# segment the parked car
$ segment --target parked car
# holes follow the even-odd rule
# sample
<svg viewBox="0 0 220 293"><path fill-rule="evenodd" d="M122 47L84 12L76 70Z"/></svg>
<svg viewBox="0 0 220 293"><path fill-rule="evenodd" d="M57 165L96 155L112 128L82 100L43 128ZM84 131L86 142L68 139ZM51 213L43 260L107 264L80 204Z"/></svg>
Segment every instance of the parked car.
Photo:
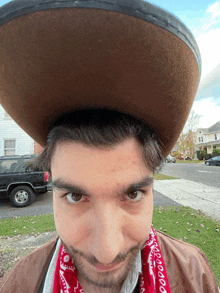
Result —
<svg viewBox="0 0 220 293"><path fill-rule="evenodd" d="M166 163L173 162L171 163L176 163L176 158L170 155L169 154L165 160Z"/></svg>
<svg viewBox="0 0 220 293"><path fill-rule="evenodd" d="M192 157L187 156L185 159L186 160L192 160Z"/></svg>
<svg viewBox="0 0 220 293"><path fill-rule="evenodd" d="M24 207L29 205L36 199L36 194L48 192L49 188L49 177L48 172L44 172L36 167L34 160L36 157L36 155L25 155L23 156L4 156L0 157L0 198L10 198L11 204L17 207Z"/></svg>
<svg viewBox="0 0 220 293"><path fill-rule="evenodd" d="M216 156L218 157L214 157L209 159L205 161L205 164L209 166L209 165L220 166L220 156Z"/></svg>

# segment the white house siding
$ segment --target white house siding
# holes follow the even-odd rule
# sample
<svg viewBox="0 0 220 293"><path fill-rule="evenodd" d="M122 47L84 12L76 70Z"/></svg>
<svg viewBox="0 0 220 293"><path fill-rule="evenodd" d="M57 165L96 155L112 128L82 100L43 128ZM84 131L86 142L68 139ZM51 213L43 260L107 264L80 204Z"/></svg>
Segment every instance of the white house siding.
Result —
<svg viewBox="0 0 220 293"><path fill-rule="evenodd" d="M201 148L206 148L208 154L212 154L213 150L215 149L219 149L220 147L220 121L208 128L200 129L198 130L197 137L197 144L196 146L197 150Z"/></svg>
<svg viewBox="0 0 220 293"><path fill-rule="evenodd" d="M15 152L16 155L33 154L34 152L34 143L33 139L29 136L16 124L14 120L13 120L9 117L5 117L5 113L6 113L2 106L0 104L0 156L4 156L4 140L7 139L16 139Z"/></svg>
<svg viewBox="0 0 220 293"><path fill-rule="evenodd" d="M198 134L197 141L198 144L202 142L206 143L211 141L220 140L220 131L215 133L209 133L207 134L201 131L202 132ZM215 139L215 134L217 137L217 139ZM200 138L200 142L199 140Z"/></svg>

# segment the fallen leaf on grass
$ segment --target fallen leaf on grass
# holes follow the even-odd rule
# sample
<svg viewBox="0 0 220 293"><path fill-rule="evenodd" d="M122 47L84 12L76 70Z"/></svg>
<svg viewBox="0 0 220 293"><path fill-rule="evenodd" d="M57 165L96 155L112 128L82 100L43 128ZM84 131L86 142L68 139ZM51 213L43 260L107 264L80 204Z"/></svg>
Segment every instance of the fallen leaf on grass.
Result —
<svg viewBox="0 0 220 293"><path fill-rule="evenodd" d="M200 233L200 230L196 230L197 233Z"/></svg>
<svg viewBox="0 0 220 293"><path fill-rule="evenodd" d="M182 209L181 208L177 208L179 209L175 210L176 213L181 212L182 212Z"/></svg>

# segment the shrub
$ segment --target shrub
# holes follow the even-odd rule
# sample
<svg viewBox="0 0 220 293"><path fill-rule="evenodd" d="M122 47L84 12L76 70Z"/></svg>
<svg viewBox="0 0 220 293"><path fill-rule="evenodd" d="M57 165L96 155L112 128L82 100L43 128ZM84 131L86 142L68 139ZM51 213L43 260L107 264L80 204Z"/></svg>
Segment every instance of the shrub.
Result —
<svg viewBox="0 0 220 293"><path fill-rule="evenodd" d="M205 160L209 159L213 156L210 154L204 154L203 157Z"/></svg>
<svg viewBox="0 0 220 293"><path fill-rule="evenodd" d="M215 149L216 150L213 150L212 155L213 156L211 157L220 156L220 149Z"/></svg>
<svg viewBox="0 0 220 293"><path fill-rule="evenodd" d="M191 160L194 159L194 154L187 154L186 157L187 159L189 157Z"/></svg>
<svg viewBox="0 0 220 293"><path fill-rule="evenodd" d="M201 150L197 151L197 156L198 160L203 160L204 156L205 154L206 156L206 154L205 150Z"/></svg>
<svg viewBox="0 0 220 293"><path fill-rule="evenodd" d="M178 160L181 160L182 158L182 156L179 152L175 151L177 152L173 152L172 155L174 157Z"/></svg>

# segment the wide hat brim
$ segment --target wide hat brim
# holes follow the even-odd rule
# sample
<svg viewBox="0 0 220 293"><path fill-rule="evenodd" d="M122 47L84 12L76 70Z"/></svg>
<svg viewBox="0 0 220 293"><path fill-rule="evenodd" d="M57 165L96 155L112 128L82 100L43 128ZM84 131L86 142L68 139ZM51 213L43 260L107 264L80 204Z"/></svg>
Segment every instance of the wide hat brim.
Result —
<svg viewBox="0 0 220 293"><path fill-rule="evenodd" d="M165 156L169 153L177 140L188 117L198 86L200 75L200 54L194 38L184 25L172 15L157 7L142 1L103 0L85 1L52 1L40 0L24 1L17 0L7 4L0 9L0 47L1 51L0 66L0 102L10 116L40 145L45 146L52 121L58 116L73 109L92 108L109 108L133 115L147 122L156 132Z"/></svg>

